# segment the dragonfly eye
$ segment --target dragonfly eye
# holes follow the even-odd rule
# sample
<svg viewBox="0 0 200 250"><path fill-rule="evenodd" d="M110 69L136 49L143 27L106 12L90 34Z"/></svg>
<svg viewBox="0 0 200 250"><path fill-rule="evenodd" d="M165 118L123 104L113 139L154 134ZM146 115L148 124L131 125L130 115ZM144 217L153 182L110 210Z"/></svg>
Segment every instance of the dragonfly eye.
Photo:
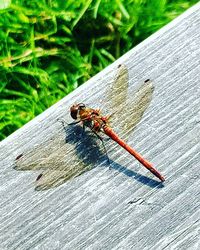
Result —
<svg viewBox="0 0 200 250"><path fill-rule="evenodd" d="M78 115L79 109L79 105L75 104L76 105L71 106L70 111L71 117L75 120L76 120Z"/></svg>
<svg viewBox="0 0 200 250"><path fill-rule="evenodd" d="M85 104L81 103L77 104L74 104L70 109L70 113L72 118L75 120L78 118L79 112L81 110L86 108Z"/></svg>

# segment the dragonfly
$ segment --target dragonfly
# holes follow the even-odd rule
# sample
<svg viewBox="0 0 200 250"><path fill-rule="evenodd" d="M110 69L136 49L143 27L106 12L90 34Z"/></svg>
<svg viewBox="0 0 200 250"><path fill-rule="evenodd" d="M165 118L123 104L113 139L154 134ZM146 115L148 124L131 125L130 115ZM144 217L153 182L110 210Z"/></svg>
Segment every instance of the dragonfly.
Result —
<svg viewBox="0 0 200 250"><path fill-rule="evenodd" d="M106 116L102 116L101 111L98 109L93 109L88 107L87 108L85 104L81 103L72 106L70 109L71 116L76 122L70 124L76 124L81 122L83 124L84 128L85 126L91 129L92 132L95 133L101 140L101 138L98 134L99 132L103 132L127 151L133 156L146 168L163 182L165 179L159 172L159 171L154 168L152 164L148 161L140 154L119 137L109 125L109 120L111 116L112 115Z"/></svg>
<svg viewBox="0 0 200 250"><path fill-rule="evenodd" d="M162 182L165 180L164 176L148 161L140 154L124 141L121 137L127 138L140 121L145 111L148 107L152 99L154 88L151 80L147 79L141 85L134 93L131 98L128 98L128 84L129 80L127 67L123 63L118 66L118 72L107 93L104 101L102 110L88 107L83 103L73 104L69 109L71 118L75 120L67 125L61 118L62 127L59 132L54 134L51 139L47 141L27 152L18 155L15 160L15 164L14 168L17 170L42 170L36 180L36 190L44 190L49 188L58 186L67 181L79 176L84 173L92 169L94 164L104 155L109 159L106 148L104 144L104 135L111 139L123 148L131 155L135 157L139 162ZM92 136L88 136L79 138L85 130L86 127L91 132ZM99 138L103 144L103 153L93 136ZM112 111L111 115L102 115L103 110ZM63 127L65 132L65 138L63 138ZM111 128L116 128L117 132ZM119 119L123 116L123 120Z"/></svg>

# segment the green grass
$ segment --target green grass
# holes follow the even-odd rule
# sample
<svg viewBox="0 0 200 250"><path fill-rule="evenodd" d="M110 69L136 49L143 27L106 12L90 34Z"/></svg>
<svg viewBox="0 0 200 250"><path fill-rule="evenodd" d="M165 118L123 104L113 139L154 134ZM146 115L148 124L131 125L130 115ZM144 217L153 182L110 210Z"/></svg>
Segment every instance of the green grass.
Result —
<svg viewBox="0 0 200 250"><path fill-rule="evenodd" d="M30 1L24 0L13 0L12 3L5 8L6 4L9 0L1 0L0 9L0 119L0 139L3 139L17 129L76 88L98 72L167 23L173 19L198 1L172 0L82 0L77 1L69 0L65 1L61 0L34 0Z"/></svg>

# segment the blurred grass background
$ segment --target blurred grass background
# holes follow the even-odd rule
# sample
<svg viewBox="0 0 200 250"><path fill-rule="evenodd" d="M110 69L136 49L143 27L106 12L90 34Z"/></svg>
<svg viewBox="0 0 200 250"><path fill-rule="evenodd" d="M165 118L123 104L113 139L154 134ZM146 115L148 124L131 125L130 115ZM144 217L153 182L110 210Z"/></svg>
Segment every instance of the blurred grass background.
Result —
<svg viewBox="0 0 200 250"><path fill-rule="evenodd" d="M105 0L81 0L77 1L69 0L33 0L29 1L25 0L0 0L0 140L1 140L56 102L129 50L194 4L198 2L198 0Z"/></svg>

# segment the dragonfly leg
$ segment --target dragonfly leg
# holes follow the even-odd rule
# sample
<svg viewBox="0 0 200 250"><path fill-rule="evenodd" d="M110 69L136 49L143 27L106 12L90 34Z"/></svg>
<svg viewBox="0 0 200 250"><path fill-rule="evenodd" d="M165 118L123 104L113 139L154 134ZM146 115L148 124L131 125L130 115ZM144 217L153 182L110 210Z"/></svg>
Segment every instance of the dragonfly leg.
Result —
<svg viewBox="0 0 200 250"><path fill-rule="evenodd" d="M68 123L64 120L60 118L58 118L57 121L62 123L63 126L70 125L74 125L82 121L80 121L80 120L75 122L69 123Z"/></svg>
<svg viewBox="0 0 200 250"><path fill-rule="evenodd" d="M109 168L110 170L110 165L111 165L108 155L107 150L104 143L103 138L94 130L91 131L97 136L97 138L101 140L104 150L105 153L107 157L107 160L109 164Z"/></svg>
<svg viewBox="0 0 200 250"><path fill-rule="evenodd" d="M81 120L78 121L70 123L67 124L69 125L73 125L77 124L81 122Z"/></svg>
<svg viewBox="0 0 200 250"><path fill-rule="evenodd" d="M69 133L67 131L67 125L73 125L78 123L82 121L80 121L74 122L69 124L65 121L62 119L58 118L57 121L61 123L65 132L67 133L65 134Z"/></svg>
<svg viewBox="0 0 200 250"><path fill-rule="evenodd" d="M62 123L62 125L68 124L63 120L65 119L58 118L57 121L61 123Z"/></svg>
<svg viewBox="0 0 200 250"><path fill-rule="evenodd" d="M68 123L68 125L73 125L77 124L81 122L83 122L84 125L84 121L85 121L89 118L87 117L85 118L71 123Z"/></svg>

